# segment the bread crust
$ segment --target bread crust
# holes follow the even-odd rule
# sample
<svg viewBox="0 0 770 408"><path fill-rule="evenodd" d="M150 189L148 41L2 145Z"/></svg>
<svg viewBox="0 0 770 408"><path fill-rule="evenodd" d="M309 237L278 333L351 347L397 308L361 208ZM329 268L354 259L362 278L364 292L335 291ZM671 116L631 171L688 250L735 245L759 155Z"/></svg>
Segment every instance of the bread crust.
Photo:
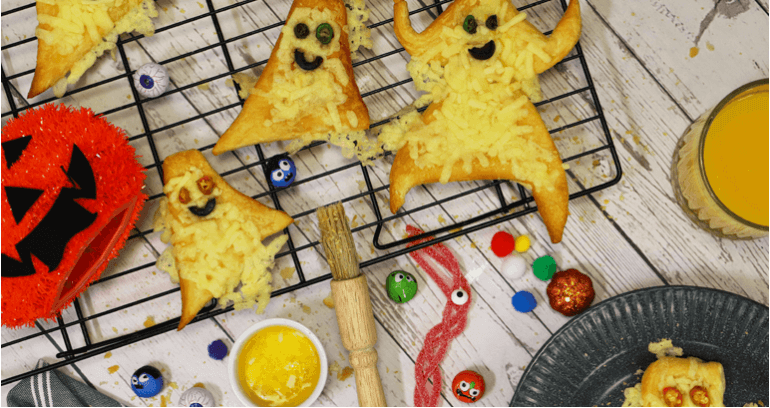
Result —
<svg viewBox="0 0 770 408"><path fill-rule="evenodd" d="M723 398L725 389L725 383L724 372L722 364L717 362L706 362L694 357L685 358L665 356L652 363L645 371L642 380L642 390L641 390L643 406L648 407L654 407L667 406L663 396L663 390L668 387L676 387L682 395L684 407L694 407L699 406L690 399L690 390L695 386L703 386L708 392L711 407L724 406Z"/></svg>
<svg viewBox="0 0 770 408"><path fill-rule="evenodd" d="M495 157L486 156L490 163L486 167L481 166L475 158L470 173L466 173L461 162L455 163L449 181L496 180L503 179L533 185L532 194L552 241L556 243L561 242L563 230L567 220L569 195L566 177L556 148L541 118L532 104L528 102L526 108L531 112L515 124L532 126L534 131L526 136L543 148L555 153L548 158L544 157L531 158L531 160L546 163L550 180L540 180L548 187L536 188L536 180L525 179L515 173L510 165L504 165ZM421 169L410 156L408 144L397 152L390 172L390 209L394 214L405 202L405 196L413 188L420 185L439 182L442 171L442 166L427 166ZM421 118L428 121L433 121L432 111L440 108L440 104L432 104Z"/></svg>
<svg viewBox="0 0 770 408"><path fill-rule="evenodd" d="M533 131L524 135L512 136L515 140L535 144L545 152L541 157L531 157L526 161L518 161L515 166L485 154L489 166L483 167L478 159L473 159L471 172L463 170L463 163L454 163L449 181L492 180L503 179L523 183L532 187L532 193L552 242L557 243L561 241L568 214L569 191L563 166L556 147L539 114L528 97L523 109L527 111L524 117L511 121L510 126L531 126ZM430 52L434 48L441 46L444 36L475 9L483 3L487 6L496 6L495 0L458 0L453 3L420 34L414 31L409 20L409 11L405 0L396 0L394 7L394 29L397 37L406 50L414 57L419 58L422 54L433 55L422 62L446 66L448 59L442 52ZM514 24L495 39L497 45L502 38L533 38L535 42L544 44L542 51L548 55L542 58L534 54L532 66L535 74L541 73L563 59L577 43L581 30L581 20L578 0L571 0L565 13L550 37L544 35L528 21L524 20ZM390 207L393 214L404 204L406 193L415 186L439 181L442 173L442 165L430 165L420 168L410 156L411 150L408 142L398 150L390 173ZM503 4L496 15L501 25L515 18L520 12L509 4ZM426 125L435 120L434 111L440 111L442 100L433 102L421 116L422 125ZM547 171L531 176L525 176L526 171L517 173L513 168L525 168L530 164L546 165ZM466 47L478 47L482 44L467 42ZM514 47L513 53L521 51ZM526 177L538 177L533 180Z"/></svg>
<svg viewBox="0 0 770 408"><path fill-rule="evenodd" d="M100 43L94 43L87 31L82 34L81 40L72 52L66 55L59 54L57 46L38 39L36 66L31 86L27 98L33 98L53 86L71 70L75 63L79 61L90 51ZM126 0L120 6L108 8L108 13L113 23L117 22L135 7L139 7L143 0ZM45 15L58 16L60 6L37 2L36 9L38 15ZM107 30L96 27L101 39L108 34ZM49 31L53 29L49 24L42 23L38 27Z"/></svg>
<svg viewBox="0 0 770 408"><path fill-rule="evenodd" d="M203 155L197 150L189 150L174 154L163 161L164 184L176 177L183 176L192 166L201 170L204 176L209 176L222 191L220 198L221 202L231 202L256 225L260 235L264 238L279 232L289 226L294 221L291 217L282 211L272 209L247 196L230 186L209 164ZM194 281L186 279L183 266L179 269L180 288L182 300L182 314L178 330L184 328L197 314L213 297L210 291L198 287ZM168 205L169 214L179 222L181 209L177 206ZM194 242L177 240L174 246L194 246ZM181 260L176 259L178 266Z"/></svg>
<svg viewBox="0 0 770 408"><path fill-rule="evenodd" d="M274 107L274 100L271 93L280 62L276 55L281 49L283 41L283 32L278 39L265 68L259 77L251 94L247 99L241 111L233 123L220 138L212 152L216 155L243 147L261 143L290 140L309 134L323 134L336 130L323 120L329 115L325 107L314 112L308 112L292 120L274 121L271 112ZM347 100L337 107L342 112L354 112L358 121L354 126L345 115L339 115L345 132L369 129L370 121L368 110L362 98L354 76L347 31L343 29L339 35L340 49L328 55L326 59L340 59L349 79L346 85L335 80L342 88ZM330 9L339 28L347 26L347 14L343 0L294 0L286 21L290 21L295 10L299 8ZM302 70L292 63L290 70ZM271 126L265 126L266 121L271 121Z"/></svg>

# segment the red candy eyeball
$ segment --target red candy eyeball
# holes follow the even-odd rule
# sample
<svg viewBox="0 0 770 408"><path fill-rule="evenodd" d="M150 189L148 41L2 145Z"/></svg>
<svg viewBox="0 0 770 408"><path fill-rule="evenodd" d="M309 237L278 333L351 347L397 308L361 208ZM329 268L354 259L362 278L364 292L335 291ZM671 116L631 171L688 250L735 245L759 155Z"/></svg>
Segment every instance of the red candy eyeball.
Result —
<svg viewBox="0 0 770 408"><path fill-rule="evenodd" d="M479 400L483 396L485 389L485 385L483 377L479 374L470 370L466 370L457 374L454 378L452 384L452 389L453 393L458 400L468 403L473 403Z"/></svg>
<svg viewBox="0 0 770 408"><path fill-rule="evenodd" d="M514 237L510 234L503 231L499 231L493 236L491 244L491 248L495 255L502 258L512 253L515 248L515 241Z"/></svg>
<svg viewBox="0 0 770 408"><path fill-rule="evenodd" d="M595 296L591 278L584 274L574 269L558 272L554 274L551 281L548 286L546 291L552 308L566 316L573 316L583 312L590 306Z"/></svg>

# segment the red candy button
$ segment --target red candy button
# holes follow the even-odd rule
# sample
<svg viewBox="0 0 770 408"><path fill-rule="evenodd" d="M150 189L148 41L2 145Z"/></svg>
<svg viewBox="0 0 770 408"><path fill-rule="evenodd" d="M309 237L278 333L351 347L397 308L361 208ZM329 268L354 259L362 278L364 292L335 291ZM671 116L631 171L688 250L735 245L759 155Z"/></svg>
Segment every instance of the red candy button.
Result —
<svg viewBox="0 0 770 408"><path fill-rule="evenodd" d="M495 234L492 239L491 246L492 251L499 257L504 257L512 253L515 248L515 241L514 237L510 234L506 232L500 231Z"/></svg>

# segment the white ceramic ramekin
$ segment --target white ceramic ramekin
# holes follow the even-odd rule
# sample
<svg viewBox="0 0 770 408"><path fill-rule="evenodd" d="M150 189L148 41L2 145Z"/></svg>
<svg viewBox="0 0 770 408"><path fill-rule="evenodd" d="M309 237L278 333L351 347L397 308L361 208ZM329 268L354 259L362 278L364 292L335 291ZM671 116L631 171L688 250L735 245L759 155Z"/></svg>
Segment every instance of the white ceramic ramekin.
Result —
<svg viewBox="0 0 770 408"><path fill-rule="evenodd" d="M244 345L254 334L260 330L270 326L287 326L295 329L301 332L311 340L315 347L318 353L320 362L320 375L317 386L311 395L299 406L304 407L310 406L319 396L323 390L328 376L328 366L327 357L320 341L312 331L303 325L295 321L281 318L270 318L262 321L251 326L238 337L229 354L228 359L228 369L231 386L237 397L245 406L254 407L259 406L252 402L242 388L238 377L237 368L238 370L237 360Z"/></svg>

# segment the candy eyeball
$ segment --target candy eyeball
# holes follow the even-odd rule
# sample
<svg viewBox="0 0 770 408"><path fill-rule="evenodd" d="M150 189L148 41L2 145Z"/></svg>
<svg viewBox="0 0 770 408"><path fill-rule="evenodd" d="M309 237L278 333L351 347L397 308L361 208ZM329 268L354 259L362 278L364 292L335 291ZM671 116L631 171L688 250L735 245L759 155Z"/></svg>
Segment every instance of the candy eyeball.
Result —
<svg viewBox="0 0 770 408"><path fill-rule="evenodd" d="M279 188L287 187L292 184L296 177L297 172L296 167L292 159L285 155L281 155L272 158L267 162L266 170L270 182L274 187Z"/></svg>
<svg viewBox="0 0 770 408"><path fill-rule="evenodd" d="M131 382L131 387L137 396L144 398L151 398L159 394L163 387L164 382L160 371L154 367L150 366L143 366L132 375Z"/></svg>
<svg viewBox="0 0 770 408"><path fill-rule="evenodd" d="M417 283L413 275L405 271L396 270L390 273L386 280L386 288L389 298L397 303L404 303L414 298L417 291Z"/></svg>
<svg viewBox="0 0 770 408"><path fill-rule="evenodd" d="M454 304L459 305L463 305L468 302L469 298L468 294L462 289L458 289L454 291L453 291L451 295L451 300Z"/></svg>
<svg viewBox="0 0 770 408"><path fill-rule="evenodd" d="M137 90L143 97L152 98L159 96L164 93L169 83L168 74L165 68L161 65L153 63L148 63L139 68L134 75L134 85Z"/></svg>
<svg viewBox="0 0 770 408"><path fill-rule="evenodd" d="M194 387L185 391L180 398L178 405L184 407L212 407L216 405L212 394L206 389L198 387Z"/></svg>

